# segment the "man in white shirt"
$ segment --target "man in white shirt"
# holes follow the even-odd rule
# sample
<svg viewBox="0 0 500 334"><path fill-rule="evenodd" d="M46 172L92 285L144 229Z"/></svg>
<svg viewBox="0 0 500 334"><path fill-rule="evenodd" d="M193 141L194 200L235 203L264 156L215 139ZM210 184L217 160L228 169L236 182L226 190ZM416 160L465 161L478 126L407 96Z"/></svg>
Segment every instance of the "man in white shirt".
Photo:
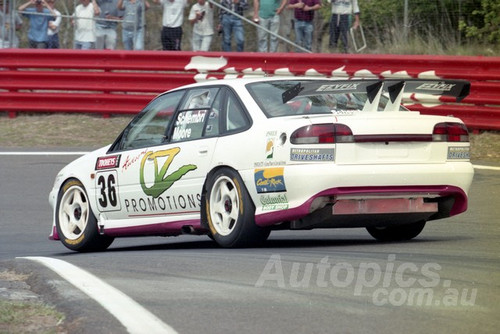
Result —
<svg viewBox="0 0 500 334"><path fill-rule="evenodd" d="M188 4L188 0L154 0L155 3L160 3L163 7L162 27L161 38L163 50L181 50L183 16L184 10Z"/></svg>
<svg viewBox="0 0 500 334"><path fill-rule="evenodd" d="M48 48L51 49L56 49L60 48L59 39L59 27L62 20L62 15L55 7L55 0L47 0L47 3L50 8L54 11L56 15L55 16L56 19L53 21L49 21L48 26L47 35L48 33Z"/></svg>
<svg viewBox="0 0 500 334"><path fill-rule="evenodd" d="M343 46L344 53L348 53L348 34L351 15L354 15L353 29L355 29L359 26L360 20L360 12L358 4L358 0L331 0L332 10L332 14L330 24L330 42L329 40L330 47L337 48L338 39L341 38Z"/></svg>
<svg viewBox="0 0 500 334"><path fill-rule="evenodd" d="M73 23L75 27L74 49L94 49L95 47L96 36L95 29L95 22L94 17L99 15L100 10L95 0L92 0L92 4L89 0L80 0L81 3L75 8L75 12L73 18Z"/></svg>
<svg viewBox="0 0 500 334"><path fill-rule="evenodd" d="M192 47L193 51L209 51L210 46L213 36L214 32L213 21L213 5L209 3L205 0L198 0L191 8L188 19L193 26Z"/></svg>

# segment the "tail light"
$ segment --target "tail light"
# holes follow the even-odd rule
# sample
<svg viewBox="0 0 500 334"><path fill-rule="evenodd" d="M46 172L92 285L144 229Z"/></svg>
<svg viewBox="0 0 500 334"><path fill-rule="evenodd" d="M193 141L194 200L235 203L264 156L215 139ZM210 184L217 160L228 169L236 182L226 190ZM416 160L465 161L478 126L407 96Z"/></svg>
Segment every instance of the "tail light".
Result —
<svg viewBox="0 0 500 334"><path fill-rule="evenodd" d="M298 129L292 133L290 140L292 144L322 144L345 143L350 143L354 142L354 138L351 129L347 126L343 124L315 124L307 126Z"/></svg>
<svg viewBox="0 0 500 334"><path fill-rule="evenodd" d="M461 123L443 122L444 123L439 123L434 126L432 138L433 141L442 142L469 142L469 136L468 131L465 125Z"/></svg>

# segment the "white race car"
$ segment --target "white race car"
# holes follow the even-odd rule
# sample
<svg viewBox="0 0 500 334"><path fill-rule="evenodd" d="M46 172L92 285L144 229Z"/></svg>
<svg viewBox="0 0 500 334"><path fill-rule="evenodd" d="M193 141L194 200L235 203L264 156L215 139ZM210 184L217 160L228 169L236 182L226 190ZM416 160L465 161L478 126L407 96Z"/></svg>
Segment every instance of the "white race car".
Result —
<svg viewBox="0 0 500 334"><path fill-rule="evenodd" d="M369 233L378 240L407 240L418 236L427 221L453 216L465 211L468 203L467 193L474 176L469 157L470 144L467 128L461 120L453 117L423 115L400 106L403 93L450 95L460 100L469 93L470 83L458 80L340 80L289 77L275 78L216 80L184 86L159 95L134 118L113 144L83 156L63 168L57 176L49 200L54 210L51 239L60 240L67 248L77 251L97 251L106 249L116 237L141 236L174 236L186 233L207 234L223 247L248 247L263 243L274 229L301 229L347 227L366 227Z"/></svg>

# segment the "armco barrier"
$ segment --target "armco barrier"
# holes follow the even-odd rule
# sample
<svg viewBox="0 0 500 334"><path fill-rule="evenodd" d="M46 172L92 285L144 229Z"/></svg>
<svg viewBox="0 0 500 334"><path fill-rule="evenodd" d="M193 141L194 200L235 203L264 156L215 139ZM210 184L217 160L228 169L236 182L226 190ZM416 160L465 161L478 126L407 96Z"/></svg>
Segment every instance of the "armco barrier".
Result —
<svg viewBox="0 0 500 334"><path fill-rule="evenodd" d="M416 95L406 96L403 103L410 108L428 114L451 115L459 117L473 130L500 130L500 57L426 56L319 54L281 53L221 53L209 52L203 53L150 51L64 50L0 49L0 111L8 112L10 117L15 117L18 112L70 112L99 113L106 117L112 114L136 114L158 93L186 84L204 80L266 75L389 78L430 78L465 79L471 81L471 94L459 103L448 98L437 98Z"/></svg>

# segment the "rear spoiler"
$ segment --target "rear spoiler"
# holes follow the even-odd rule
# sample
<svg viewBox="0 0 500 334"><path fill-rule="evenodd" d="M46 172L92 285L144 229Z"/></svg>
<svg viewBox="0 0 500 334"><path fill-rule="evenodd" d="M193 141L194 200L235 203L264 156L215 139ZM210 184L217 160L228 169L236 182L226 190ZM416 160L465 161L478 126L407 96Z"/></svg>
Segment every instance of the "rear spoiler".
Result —
<svg viewBox="0 0 500 334"><path fill-rule="evenodd" d="M385 110L398 110L400 105L403 93L415 93L455 97L458 103L470 93L470 84L467 80L416 79L394 80L395 79L379 80L369 79L365 80L302 81L282 94L283 104L297 96L306 96L337 93L367 93L368 99L362 111L376 111L379 103L380 97L383 93L389 93L390 102L386 105Z"/></svg>

